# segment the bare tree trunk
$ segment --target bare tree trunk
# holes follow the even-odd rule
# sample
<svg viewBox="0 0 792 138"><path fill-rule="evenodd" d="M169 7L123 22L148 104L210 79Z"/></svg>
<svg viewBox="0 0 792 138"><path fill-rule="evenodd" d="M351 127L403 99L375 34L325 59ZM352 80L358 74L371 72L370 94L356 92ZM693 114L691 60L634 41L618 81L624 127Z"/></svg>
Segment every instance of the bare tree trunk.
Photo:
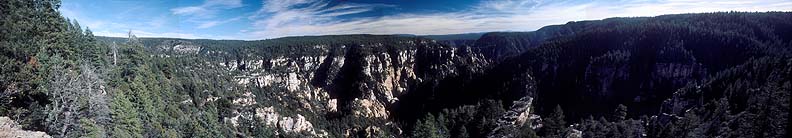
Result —
<svg viewBox="0 0 792 138"><path fill-rule="evenodd" d="M113 61L113 65L116 65L117 63L117 53L118 49L116 44L114 41L112 47Z"/></svg>

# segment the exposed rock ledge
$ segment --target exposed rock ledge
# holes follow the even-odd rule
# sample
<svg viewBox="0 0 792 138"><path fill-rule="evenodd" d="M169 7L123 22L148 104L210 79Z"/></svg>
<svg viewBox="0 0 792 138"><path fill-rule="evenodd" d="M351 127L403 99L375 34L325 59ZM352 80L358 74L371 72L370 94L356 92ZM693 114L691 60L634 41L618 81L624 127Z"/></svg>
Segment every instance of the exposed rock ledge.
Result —
<svg viewBox="0 0 792 138"><path fill-rule="evenodd" d="M283 116L279 114L275 111L273 107L267 107L263 108L256 108L256 116L264 120L265 124L269 126L278 128L286 132L306 132L316 137L327 137L328 133L323 130L315 130L311 122L309 122L306 118L299 114L295 117L289 117Z"/></svg>
<svg viewBox="0 0 792 138"><path fill-rule="evenodd" d="M531 113L532 104L533 98L526 96L514 102L512 106L497 122L498 126L494 128L492 132L488 137L493 138L503 138L514 137L506 132L502 132L508 128L517 128L523 125L535 125L530 123L525 123L533 120L531 119L536 119L534 114Z"/></svg>
<svg viewBox="0 0 792 138"><path fill-rule="evenodd" d="M7 117L0 117L0 137L5 138L50 138L52 137L43 132L33 131L22 130L15 121L14 121Z"/></svg>

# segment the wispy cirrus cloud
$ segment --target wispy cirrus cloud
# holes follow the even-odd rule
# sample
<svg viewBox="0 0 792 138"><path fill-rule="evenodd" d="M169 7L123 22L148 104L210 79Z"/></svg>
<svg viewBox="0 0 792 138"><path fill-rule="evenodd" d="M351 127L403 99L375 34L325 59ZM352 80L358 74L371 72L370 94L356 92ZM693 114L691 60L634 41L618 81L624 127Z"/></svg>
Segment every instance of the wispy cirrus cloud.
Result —
<svg viewBox="0 0 792 138"><path fill-rule="evenodd" d="M174 38L182 38L191 39L206 38L204 37L198 36L194 34L184 33L167 32L161 33L150 32L141 30L120 30L116 31L98 31L93 33L99 34L103 34L100 36L117 37L128 37L128 32L132 32L135 36L140 37L153 37Z"/></svg>
<svg viewBox="0 0 792 138"><path fill-rule="evenodd" d="M694 0L623 0L619 1L587 0L583 1L577 0L548 1L542 0L498 0L482 1L466 10L431 13L404 13L389 15L353 18L339 18L342 16L373 11L378 5L346 3L338 5L328 5L328 1L315 0L280 1L274 0L265 0L264 5L255 15L251 17L253 30L247 32L256 39L289 36L341 34L401 34L405 33L426 35L498 31L531 31L547 25L560 24L570 21L600 19L611 17L622 17L653 16L665 14L710 12L723 11L787 11L792 10L791 2L783 0L757 0L753 1L733 0L700 1Z"/></svg>
<svg viewBox="0 0 792 138"><path fill-rule="evenodd" d="M228 20L211 21L207 21L203 22L195 28L203 29L213 27L218 25L223 24L230 22L236 21L242 19L242 17L235 17L237 18L226 19Z"/></svg>
<svg viewBox="0 0 792 138"><path fill-rule="evenodd" d="M70 0L64 2L60 9L61 13L68 18L76 19L84 26L90 26L95 35L114 36L124 36L130 30L143 37L167 37L254 40L289 36L350 34L409 34L426 35L502 31L531 31L547 25L562 24L569 21L590 20L617 17L653 16L665 14L694 13L724 11L792 11L792 1L786 0L659 0L492 0L470 1L445 0L429 1L385 1L373 2L337 0L206 0L196 1L174 0L148 0L120 1Z"/></svg>
<svg viewBox="0 0 792 138"><path fill-rule="evenodd" d="M261 9L247 19L253 20L252 27L256 29L250 33L259 37L270 38L282 36L303 35L317 35L335 32L341 32L346 30L336 30L334 27L350 28L345 25L362 21L363 20L353 21L344 21L340 16L352 15L372 11L378 8L389 7L392 5L378 4L342 3L332 3L328 1L316 0L296 0L292 1L270 0L264 0Z"/></svg>
<svg viewBox="0 0 792 138"><path fill-rule="evenodd" d="M242 7L242 0L206 0L203 4L195 6L179 7L171 9L172 13L176 15L189 16L200 18L209 18L214 17L217 12L221 10Z"/></svg>
<svg viewBox="0 0 792 138"><path fill-rule="evenodd" d="M201 27L193 22L183 21L182 18L175 18L172 12L178 1L143 0L127 1L105 1L83 0L70 0L64 2L59 9L60 13L65 17L79 21L80 24L86 28L90 27L94 35L100 36L123 37L127 37L127 32L131 31L136 35L140 37L160 37L183 38L191 38L195 39L199 38L222 39L234 39L233 34L225 34L209 33L198 31L194 28ZM241 2L212 0L201 2L199 6L203 6L210 5L205 9L212 9L211 6L221 5L227 7L241 7ZM224 19L219 19L220 22L203 25L205 27L210 27L238 20Z"/></svg>
<svg viewBox="0 0 792 138"><path fill-rule="evenodd" d="M195 6L179 7L171 9L172 14L182 16L189 17L184 21L195 23L198 25L194 28L200 29L204 29L213 27L219 25L238 20L240 19L239 17L227 19L215 19L218 18L223 18L216 15L223 10L225 10L243 7L242 0L206 0L200 5Z"/></svg>

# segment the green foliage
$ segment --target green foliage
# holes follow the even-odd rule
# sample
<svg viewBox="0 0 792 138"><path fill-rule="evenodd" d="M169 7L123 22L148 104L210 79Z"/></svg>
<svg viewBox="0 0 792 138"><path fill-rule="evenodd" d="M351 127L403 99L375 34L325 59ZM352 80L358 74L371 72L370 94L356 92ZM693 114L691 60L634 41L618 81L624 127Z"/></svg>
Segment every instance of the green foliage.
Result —
<svg viewBox="0 0 792 138"><path fill-rule="evenodd" d="M421 137L427 136L438 137L464 137L487 137L494 128L497 127L497 119L501 117L505 112L500 101L496 100L492 100L484 99L479 104L462 106L456 108L444 109L435 116L431 113L428 113L423 117L417 120L410 134ZM467 129L469 128L477 128L475 129ZM421 135L414 135L418 133ZM509 133L514 133L510 131Z"/></svg>
<svg viewBox="0 0 792 138"><path fill-rule="evenodd" d="M543 127L541 129L541 134L545 137L559 138L564 137L566 136L568 132L565 120L564 119L564 113L560 105L558 105L548 117L542 120Z"/></svg>
<svg viewBox="0 0 792 138"><path fill-rule="evenodd" d="M582 130L582 137L600 138L623 137L642 137L641 135L645 132L643 129L644 125L641 123L642 121L625 118L621 119L619 114L623 111L626 111L626 106L620 105L615 109L616 111L613 115L615 119L614 122L610 122L603 117L600 117L599 120L595 120L593 117L583 120L580 125L576 129Z"/></svg>
<svg viewBox="0 0 792 138"><path fill-rule="evenodd" d="M672 103L667 112L674 113L674 119L664 123L662 118L651 119L647 132L653 137L670 137L691 136L714 137L783 137L788 122L790 87L790 72L778 71L779 70L789 70L791 64L789 59L783 59L772 57L767 57L748 61L742 65L719 73L701 83L683 88L672 98L674 101L695 101L690 104L684 105L679 102Z"/></svg>
<svg viewBox="0 0 792 138"><path fill-rule="evenodd" d="M81 137L96 138L100 138L107 137L107 133L105 129L101 126L100 126L93 121L88 119L80 119L80 123L82 127L83 131L82 133L85 134Z"/></svg>
<svg viewBox="0 0 792 138"><path fill-rule="evenodd" d="M18 0L9 0L0 2L0 28L4 28L0 32L0 94L0 114L12 114L12 112L20 111L19 113L27 112L35 114L40 114L34 112L25 111L21 108L40 108L48 102L40 100L47 98L36 98L44 95L37 89L42 82L42 76L47 75L46 73L39 73L41 65L38 61L43 50L52 46L53 43L58 43L63 41L63 37L59 37L64 28L60 28L65 23L63 18L57 13L58 1L54 0L28 1ZM41 118L14 118L18 121L42 124ZM31 125L27 123L22 123L23 128L43 129L43 126ZM25 105L19 106L10 105L14 98L17 102L21 102ZM25 114L17 114L16 117L23 116L28 116ZM31 107L35 105L39 107Z"/></svg>
<svg viewBox="0 0 792 138"><path fill-rule="evenodd" d="M115 137L120 137L129 138L136 137L134 138L143 137L143 131L142 129L143 125L141 119L140 121L138 110L134 106L127 96L126 91L114 91L110 105L113 122L111 134Z"/></svg>
<svg viewBox="0 0 792 138"><path fill-rule="evenodd" d="M530 126L530 125L525 124L520 127L519 128L515 133L515 137L520 138L539 138L539 137L536 133Z"/></svg>
<svg viewBox="0 0 792 138"><path fill-rule="evenodd" d="M456 136L458 138L469 138L470 136L465 126L463 125L461 126L460 126Z"/></svg>
<svg viewBox="0 0 792 138"><path fill-rule="evenodd" d="M621 104L619 104L615 110L613 114L612 120L615 121L622 121L626 119L627 117L627 107Z"/></svg>
<svg viewBox="0 0 792 138"><path fill-rule="evenodd" d="M442 133L437 124L437 120L435 118L432 114L427 114L426 116L417 122L416 123L414 128L412 132L413 137L420 138L441 138L442 136L441 132Z"/></svg>
<svg viewBox="0 0 792 138"><path fill-rule="evenodd" d="M493 128L497 127L497 120L500 116L506 112L503 106L501 101L497 100L483 100L480 104L476 113L475 127L477 129L475 137L484 136L489 134Z"/></svg>
<svg viewBox="0 0 792 138"><path fill-rule="evenodd" d="M239 128L246 134L250 134L247 136L251 137L258 138L269 138L276 137L273 130L270 128L265 126L266 124L261 119L257 117L251 116L250 118L246 117L242 117L240 122L239 123Z"/></svg>
<svg viewBox="0 0 792 138"><path fill-rule="evenodd" d="M451 132L450 131L447 126L448 126L450 119L449 121L443 113L439 113L436 120L437 124L436 124L439 137L445 138L450 137Z"/></svg>

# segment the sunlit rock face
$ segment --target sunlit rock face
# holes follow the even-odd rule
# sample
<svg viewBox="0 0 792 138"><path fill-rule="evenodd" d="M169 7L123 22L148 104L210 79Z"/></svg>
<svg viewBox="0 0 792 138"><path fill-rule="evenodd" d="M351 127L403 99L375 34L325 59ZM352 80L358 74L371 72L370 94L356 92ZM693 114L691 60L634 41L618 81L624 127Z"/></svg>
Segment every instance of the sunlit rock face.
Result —
<svg viewBox="0 0 792 138"><path fill-rule="evenodd" d="M538 115L532 113L532 107L533 97L524 97L519 100L514 102L507 112L497 120L497 127L493 129L492 133L488 134L488 137L498 138L503 137L515 137L510 134L512 132L504 132L510 129L515 130L520 127L524 125L541 125L539 124L533 124L534 120L538 120Z"/></svg>
<svg viewBox="0 0 792 138"><path fill-rule="evenodd" d="M9 138L48 138L52 137L43 132L33 131L22 130L16 122L8 117L0 117L0 137Z"/></svg>
<svg viewBox="0 0 792 138"><path fill-rule="evenodd" d="M193 54L197 54L201 51L202 47L201 46L188 41L176 40L167 40L156 46L153 50L154 52L163 53L167 53L170 55L176 55Z"/></svg>
<svg viewBox="0 0 792 138"><path fill-rule="evenodd" d="M319 130L315 129L311 122L307 121L305 117L299 114L295 116L283 116L276 112L273 107L265 107L263 108L257 108L255 111L255 116L263 120L265 124L274 128L277 128L287 133L295 133L302 132L310 134L314 136L321 137L325 137L329 134L323 130Z"/></svg>
<svg viewBox="0 0 792 138"><path fill-rule="evenodd" d="M327 114L342 114L370 120L379 120L385 123L346 129L351 132L364 131L374 135L387 131L400 133L400 127L393 124L390 108L400 101L399 97L410 92L412 86L423 81L438 80L448 76L458 75L461 62L477 66L464 68L468 70L479 71L489 63L481 54L471 53L468 47L452 47L429 40L418 39L394 42L380 42L360 44L326 45L322 44L299 46L298 50L313 52L260 55L252 53L235 53L227 51L213 51L182 42L166 42L172 46L160 48L166 50L171 50L171 55L190 53L196 49L198 53L211 58L205 65L206 68L213 68L222 70L231 76L235 89L243 89L243 92L235 94L229 101L236 107L233 115L224 119L235 126L239 125L240 119L255 117L265 121L267 126L279 129L279 132L307 134L317 137L328 137L328 128L317 126L317 122L328 122ZM216 102L215 98L206 102Z"/></svg>

